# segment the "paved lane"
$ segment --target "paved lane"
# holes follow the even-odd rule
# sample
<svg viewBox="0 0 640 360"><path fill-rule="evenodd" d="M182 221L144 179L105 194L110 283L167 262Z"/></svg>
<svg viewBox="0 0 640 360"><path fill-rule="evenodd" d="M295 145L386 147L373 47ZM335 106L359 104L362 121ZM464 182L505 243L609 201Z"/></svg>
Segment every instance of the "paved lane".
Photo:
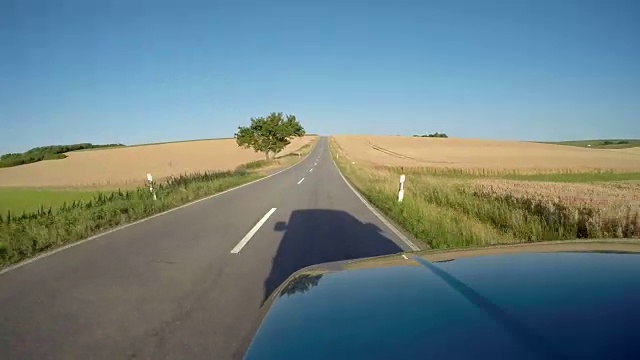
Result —
<svg viewBox="0 0 640 360"><path fill-rule="evenodd" d="M323 262L387 254L410 249L362 203L342 179L331 159L326 138L321 138L313 152L296 166L264 180L103 236L0 275L0 354L3 359L37 359L86 358L109 359L135 358L144 359L227 359L242 355L242 341L253 333L264 300L292 273L302 267Z"/></svg>

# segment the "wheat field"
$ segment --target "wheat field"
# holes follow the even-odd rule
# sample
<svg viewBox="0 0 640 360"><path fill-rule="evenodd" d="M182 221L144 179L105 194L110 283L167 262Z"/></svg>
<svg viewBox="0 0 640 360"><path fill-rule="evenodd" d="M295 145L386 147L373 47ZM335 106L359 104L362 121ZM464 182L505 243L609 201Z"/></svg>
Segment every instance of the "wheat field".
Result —
<svg viewBox="0 0 640 360"><path fill-rule="evenodd" d="M352 161L372 165L466 169L489 169L518 170L523 173L550 170L569 170L576 171L609 170L631 172L640 170L640 148L618 149L594 149L528 142L480 140L479 139L433 138L390 136L370 136L348 135L334 137L340 147Z"/></svg>
<svg viewBox="0 0 640 360"><path fill-rule="evenodd" d="M640 148L616 149L594 149L525 142L402 137L394 136L334 136L331 145L337 163L345 175L371 202L403 228L425 247L436 248L447 248L532 241L565 240L579 238L640 238L640 182L637 177L640 166ZM400 203L397 199L399 173L406 175L404 202Z"/></svg>
<svg viewBox="0 0 640 360"><path fill-rule="evenodd" d="M74 152L67 153L68 157L64 159L43 161L9 168L0 168L0 187L42 187L55 188L117 186L144 183L147 172L158 180L174 175L197 172L231 170L242 164L264 159L264 155L249 149L239 148L234 139L219 139L138 146ZM294 139L288 147L278 155L284 155L293 152L312 141L315 137L307 136Z"/></svg>

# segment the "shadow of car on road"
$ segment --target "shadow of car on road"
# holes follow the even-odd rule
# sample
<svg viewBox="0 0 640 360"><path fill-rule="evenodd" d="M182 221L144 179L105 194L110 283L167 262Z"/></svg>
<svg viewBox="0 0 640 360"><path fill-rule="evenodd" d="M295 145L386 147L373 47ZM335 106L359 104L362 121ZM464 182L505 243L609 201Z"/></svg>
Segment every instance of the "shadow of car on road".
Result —
<svg viewBox="0 0 640 360"><path fill-rule="evenodd" d="M363 223L347 212L338 210L314 209L293 211L288 222L280 222L276 223L274 230L284 233L275 256L272 260L272 267L270 273L264 282L264 293L263 304L278 286L297 270L309 266L328 262L354 259L392 254L403 251L401 247L384 235L379 227L370 223Z"/></svg>

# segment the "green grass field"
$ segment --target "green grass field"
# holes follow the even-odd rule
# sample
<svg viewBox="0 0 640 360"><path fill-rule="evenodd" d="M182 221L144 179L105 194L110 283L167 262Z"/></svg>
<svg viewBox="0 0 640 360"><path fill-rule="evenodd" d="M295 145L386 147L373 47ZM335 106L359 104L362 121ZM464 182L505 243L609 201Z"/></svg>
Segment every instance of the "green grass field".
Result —
<svg viewBox="0 0 640 360"><path fill-rule="evenodd" d="M582 140L572 141L550 142L542 142L548 144L564 145L582 147L587 147L605 149L613 149L628 148L640 146L640 139L597 139L593 140Z"/></svg>
<svg viewBox="0 0 640 360"><path fill-rule="evenodd" d="M69 204L74 201L91 199L98 191L78 190L68 190L36 189L6 188L0 188L0 214L6 215L7 211L20 214L24 211L28 212L37 211L41 205L48 207L50 206L54 208L61 206L66 202Z"/></svg>

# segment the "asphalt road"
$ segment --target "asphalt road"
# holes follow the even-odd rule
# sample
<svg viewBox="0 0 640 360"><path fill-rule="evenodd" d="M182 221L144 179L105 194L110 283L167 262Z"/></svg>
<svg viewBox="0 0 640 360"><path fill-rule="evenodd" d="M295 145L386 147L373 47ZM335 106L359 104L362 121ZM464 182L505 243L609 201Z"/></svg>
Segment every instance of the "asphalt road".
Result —
<svg viewBox="0 0 640 360"><path fill-rule="evenodd" d="M228 359L243 356L243 339L250 338L255 331L264 301L287 277L300 268L319 263L395 253L411 248L369 210L344 181L331 159L326 138L322 137L310 155L294 167L263 180L122 229L45 257L0 275L0 359Z"/></svg>

